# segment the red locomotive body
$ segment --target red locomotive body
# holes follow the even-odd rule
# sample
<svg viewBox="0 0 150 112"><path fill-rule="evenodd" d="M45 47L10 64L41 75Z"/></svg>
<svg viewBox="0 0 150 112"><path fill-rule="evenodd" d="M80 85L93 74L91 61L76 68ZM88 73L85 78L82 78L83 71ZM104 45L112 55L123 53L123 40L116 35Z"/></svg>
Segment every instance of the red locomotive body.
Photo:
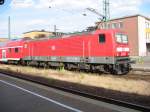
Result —
<svg viewBox="0 0 150 112"><path fill-rule="evenodd" d="M99 71L108 72L116 74L123 74L129 72L130 68L129 48L127 36L123 33L117 30L96 30L96 31L84 33L76 35L67 35L57 38L33 40L21 40L8 42L3 46L0 47L0 55L1 61L6 61L10 63L19 63L31 65L44 66L64 66L65 68L72 69L83 69L95 71Z"/></svg>

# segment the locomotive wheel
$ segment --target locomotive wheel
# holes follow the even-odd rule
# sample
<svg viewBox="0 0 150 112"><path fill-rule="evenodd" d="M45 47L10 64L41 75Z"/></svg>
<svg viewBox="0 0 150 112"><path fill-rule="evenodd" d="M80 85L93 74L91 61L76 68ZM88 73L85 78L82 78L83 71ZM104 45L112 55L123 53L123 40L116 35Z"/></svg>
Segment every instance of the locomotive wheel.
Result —
<svg viewBox="0 0 150 112"><path fill-rule="evenodd" d="M21 61L20 64L24 66L28 65L27 64L25 61Z"/></svg>
<svg viewBox="0 0 150 112"><path fill-rule="evenodd" d="M30 62L28 60L26 64L28 66L30 66Z"/></svg>
<svg viewBox="0 0 150 112"><path fill-rule="evenodd" d="M44 63L43 66L44 69L47 69L48 68L48 64L46 63Z"/></svg>
<svg viewBox="0 0 150 112"><path fill-rule="evenodd" d="M68 70L72 70L72 68L70 64L67 64L67 68Z"/></svg>
<svg viewBox="0 0 150 112"><path fill-rule="evenodd" d="M128 73L129 73L130 69L130 66L129 65L125 66L124 64L120 64L118 65L114 65L112 72L112 74L117 75L124 75Z"/></svg>

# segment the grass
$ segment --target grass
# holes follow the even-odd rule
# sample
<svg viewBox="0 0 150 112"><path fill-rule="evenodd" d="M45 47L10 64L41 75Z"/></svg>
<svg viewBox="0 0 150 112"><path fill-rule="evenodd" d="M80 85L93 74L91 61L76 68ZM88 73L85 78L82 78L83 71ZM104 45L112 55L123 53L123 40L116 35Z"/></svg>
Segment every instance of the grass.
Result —
<svg viewBox="0 0 150 112"><path fill-rule="evenodd" d="M18 66L20 67L13 65L6 65L0 64L0 69L9 70L21 73L30 74L28 75L40 76L45 77L50 79L54 79L71 82L78 83L80 84L93 86L100 87L113 90L122 91L120 92L134 93L139 95L143 95L150 96L150 83L149 81L139 80L130 79L126 79L121 76L119 77L111 75L102 75L86 73L79 72L75 72L67 71L64 69L63 68L59 70L45 69L40 68L28 67Z"/></svg>

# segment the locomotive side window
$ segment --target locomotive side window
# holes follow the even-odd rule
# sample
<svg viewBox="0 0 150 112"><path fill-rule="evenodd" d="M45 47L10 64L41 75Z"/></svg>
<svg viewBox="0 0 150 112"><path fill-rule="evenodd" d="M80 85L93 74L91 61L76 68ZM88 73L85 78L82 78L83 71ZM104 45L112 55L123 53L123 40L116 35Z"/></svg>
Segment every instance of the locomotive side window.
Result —
<svg viewBox="0 0 150 112"><path fill-rule="evenodd" d="M105 43L106 40L105 35L106 34L99 34L99 43Z"/></svg>
<svg viewBox="0 0 150 112"><path fill-rule="evenodd" d="M11 48L9 48L9 53L11 53Z"/></svg>
<svg viewBox="0 0 150 112"><path fill-rule="evenodd" d="M17 48L15 48L15 53L18 53L19 51L19 49Z"/></svg>

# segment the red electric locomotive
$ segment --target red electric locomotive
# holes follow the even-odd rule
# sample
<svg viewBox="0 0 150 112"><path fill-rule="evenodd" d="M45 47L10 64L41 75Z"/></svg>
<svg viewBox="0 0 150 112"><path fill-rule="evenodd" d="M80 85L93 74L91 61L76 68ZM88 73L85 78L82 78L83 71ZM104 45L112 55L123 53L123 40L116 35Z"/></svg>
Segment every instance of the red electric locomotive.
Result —
<svg viewBox="0 0 150 112"><path fill-rule="evenodd" d="M118 30L95 30L97 31L83 33L74 35L65 35L60 37L52 38L47 38L35 40L27 40L23 39L14 41L10 41L8 42L4 45L0 47L0 60L3 61L10 63L18 63L30 65L43 66L49 66L47 67L53 66L64 67L68 69L84 69L94 71L105 72L115 74L124 74L129 72L130 71L130 67L129 48L127 35L126 35Z"/></svg>

